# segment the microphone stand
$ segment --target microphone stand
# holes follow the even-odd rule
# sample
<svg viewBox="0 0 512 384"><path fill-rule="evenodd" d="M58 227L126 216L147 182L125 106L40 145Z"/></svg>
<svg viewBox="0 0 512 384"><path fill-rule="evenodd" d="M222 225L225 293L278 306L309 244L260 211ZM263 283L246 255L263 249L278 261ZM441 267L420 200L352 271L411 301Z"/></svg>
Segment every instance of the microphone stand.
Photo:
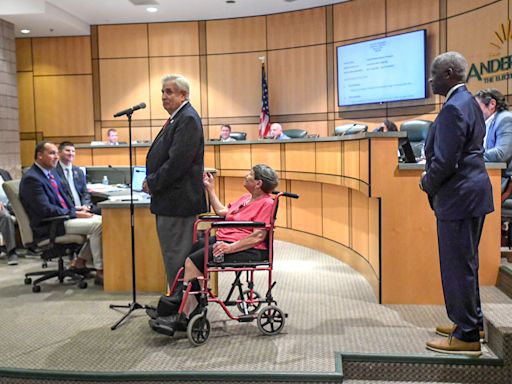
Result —
<svg viewBox="0 0 512 384"><path fill-rule="evenodd" d="M110 309L123 308L129 309L111 328L111 330L115 330L133 311L146 308L137 302L136 297L136 276L135 253L135 244L134 221L134 211L133 188L133 177L132 173L133 163L132 127L131 122L133 111L126 113L128 119L129 137L129 148L130 178L130 209L131 231L131 252L132 274L132 302L126 305L118 305L110 304Z"/></svg>

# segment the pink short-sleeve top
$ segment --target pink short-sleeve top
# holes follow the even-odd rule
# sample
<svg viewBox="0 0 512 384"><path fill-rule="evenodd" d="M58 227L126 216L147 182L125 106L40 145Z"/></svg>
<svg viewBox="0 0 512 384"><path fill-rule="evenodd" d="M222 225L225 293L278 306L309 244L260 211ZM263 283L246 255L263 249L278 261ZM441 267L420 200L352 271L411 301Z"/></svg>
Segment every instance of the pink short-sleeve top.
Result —
<svg viewBox="0 0 512 384"><path fill-rule="evenodd" d="M228 212L225 217L225 221L250 221L270 223L271 219L272 211L274 200L270 195L266 195L250 203L251 197L250 192L243 195L236 201L228 205ZM238 241L250 235L255 230L251 228L222 228L217 231L216 236L218 241L234 242ZM254 247L255 249L266 250L267 248L265 241L262 241Z"/></svg>

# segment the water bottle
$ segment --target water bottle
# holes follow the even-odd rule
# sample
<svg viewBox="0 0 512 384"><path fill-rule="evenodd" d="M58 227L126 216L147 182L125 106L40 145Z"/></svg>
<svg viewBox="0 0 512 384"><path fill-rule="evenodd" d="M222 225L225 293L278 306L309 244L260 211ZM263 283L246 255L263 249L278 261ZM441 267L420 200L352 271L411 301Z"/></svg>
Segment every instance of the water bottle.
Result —
<svg viewBox="0 0 512 384"><path fill-rule="evenodd" d="M224 261L224 254L220 254L216 256L213 256L213 261L216 263L223 263Z"/></svg>
<svg viewBox="0 0 512 384"><path fill-rule="evenodd" d="M109 185L109 181L107 176L105 175L104 175L102 180L102 184L105 185Z"/></svg>

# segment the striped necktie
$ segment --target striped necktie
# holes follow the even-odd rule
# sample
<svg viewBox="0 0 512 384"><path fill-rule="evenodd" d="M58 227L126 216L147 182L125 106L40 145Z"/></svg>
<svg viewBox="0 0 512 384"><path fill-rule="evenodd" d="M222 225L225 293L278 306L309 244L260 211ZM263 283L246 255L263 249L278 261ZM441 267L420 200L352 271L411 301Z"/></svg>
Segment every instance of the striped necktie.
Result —
<svg viewBox="0 0 512 384"><path fill-rule="evenodd" d="M63 208L68 209L68 206L66 202L61 194L58 186L54 176L50 173L48 173L48 178L58 197L60 204Z"/></svg>

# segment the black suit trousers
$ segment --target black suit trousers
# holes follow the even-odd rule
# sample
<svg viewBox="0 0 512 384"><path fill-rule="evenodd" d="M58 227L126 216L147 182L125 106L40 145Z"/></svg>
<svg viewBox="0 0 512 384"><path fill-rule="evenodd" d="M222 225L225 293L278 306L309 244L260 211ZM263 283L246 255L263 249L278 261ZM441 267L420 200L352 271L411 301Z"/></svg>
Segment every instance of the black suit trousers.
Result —
<svg viewBox="0 0 512 384"><path fill-rule="evenodd" d="M485 216L481 216L467 219L450 221L437 219L438 242L443 290L448 317L457 326L453 335L459 339L470 342L479 341L479 332L483 327L483 316L481 308L478 273L479 263L478 248Z"/></svg>

